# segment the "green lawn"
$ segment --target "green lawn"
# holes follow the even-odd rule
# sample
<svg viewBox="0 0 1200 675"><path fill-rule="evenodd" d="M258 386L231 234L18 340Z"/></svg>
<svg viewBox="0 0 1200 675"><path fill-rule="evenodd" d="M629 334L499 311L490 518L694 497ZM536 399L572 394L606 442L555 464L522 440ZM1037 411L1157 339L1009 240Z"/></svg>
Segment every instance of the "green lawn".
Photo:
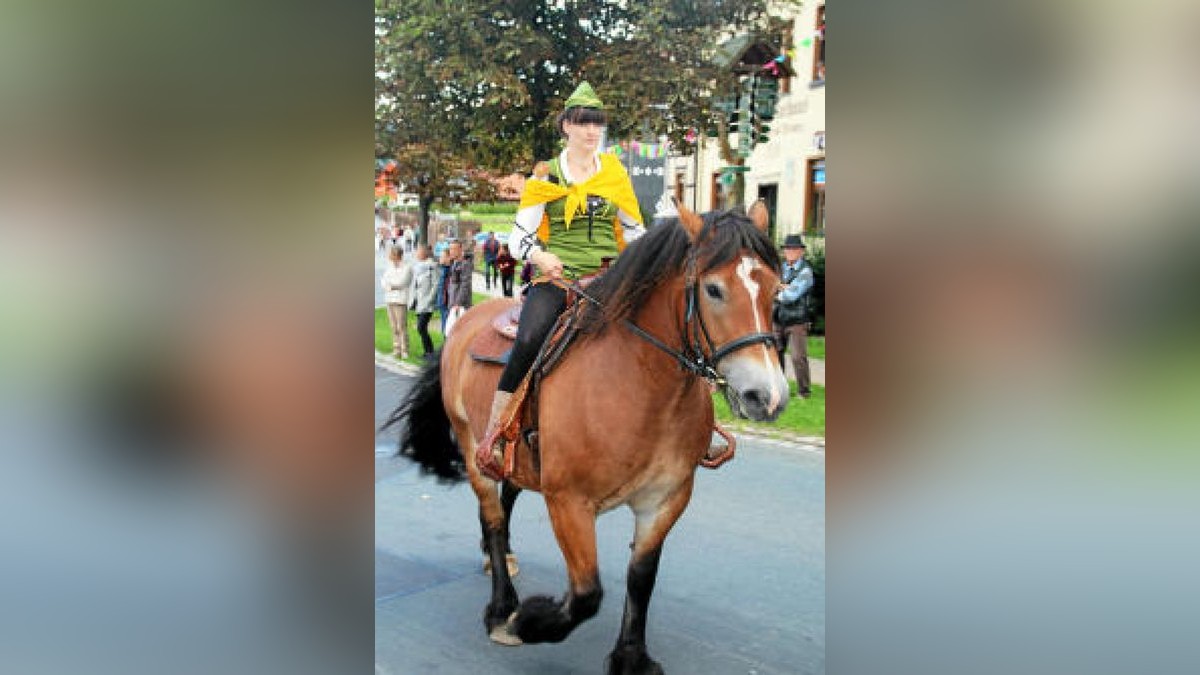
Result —
<svg viewBox="0 0 1200 675"><path fill-rule="evenodd" d="M377 352L391 355L395 349L385 309L381 307L375 309L375 326L374 345ZM409 338L409 349L410 357L403 362L415 365L422 365L422 349L421 340L416 328L417 319L415 313L409 312L407 323ZM441 332L441 314L435 310L429 324L429 331L435 350L440 349L444 341L444 337ZM481 293L473 293L473 302L478 305L492 297Z"/></svg>
<svg viewBox="0 0 1200 675"><path fill-rule="evenodd" d="M825 360L825 336L810 336L807 341L808 347L808 357Z"/></svg>
<svg viewBox="0 0 1200 675"><path fill-rule="evenodd" d="M737 418L733 416L723 395L718 393L713 396L718 421L732 429L745 430L781 437L808 436L825 436L825 387L814 384L812 388L812 396L808 399L803 399L796 396L796 386L793 381L790 385L790 397L787 408L774 423L759 423Z"/></svg>
<svg viewBox="0 0 1200 675"><path fill-rule="evenodd" d="M510 233L513 226L514 215L510 214L474 214L468 211L463 211L458 214L459 220L474 220L482 223L482 232L492 231L496 233Z"/></svg>

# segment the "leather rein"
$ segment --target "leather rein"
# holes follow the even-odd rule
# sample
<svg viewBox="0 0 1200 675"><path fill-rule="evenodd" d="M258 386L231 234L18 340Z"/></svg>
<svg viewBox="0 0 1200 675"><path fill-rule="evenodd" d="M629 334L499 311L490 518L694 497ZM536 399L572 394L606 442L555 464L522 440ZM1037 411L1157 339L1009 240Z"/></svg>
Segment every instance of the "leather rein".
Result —
<svg viewBox="0 0 1200 675"><path fill-rule="evenodd" d="M680 365L681 369L703 378L712 384L724 390L728 384L716 369L722 359L743 348L758 344L765 344L777 348L777 339L773 333L757 332L745 335L717 347L711 337L699 308L699 280L696 272L697 262L697 250L693 248L688 257L686 275L684 315L680 325L682 349L678 350L670 346L628 318L623 323L636 335L672 357ZM579 284L557 279L551 281L571 293L575 293L598 307L603 307L602 303L587 293Z"/></svg>

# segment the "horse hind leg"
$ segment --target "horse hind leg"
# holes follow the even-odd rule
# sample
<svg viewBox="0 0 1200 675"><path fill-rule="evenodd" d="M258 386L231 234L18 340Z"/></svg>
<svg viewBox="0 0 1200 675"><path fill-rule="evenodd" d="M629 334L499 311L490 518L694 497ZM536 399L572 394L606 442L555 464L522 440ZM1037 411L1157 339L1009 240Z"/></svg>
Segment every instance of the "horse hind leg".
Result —
<svg viewBox="0 0 1200 675"><path fill-rule="evenodd" d="M595 511L581 500L546 497L546 503L558 543L567 564L569 589L561 601L547 596L527 597L502 629L509 637L524 643L559 642L566 638L579 624L595 615L598 611L603 595L598 572L595 535Z"/></svg>
<svg viewBox="0 0 1200 675"><path fill-rule="evenodd" d="M519 567L516 556L512 551L510 541L511 515L516 500L522 489L507 481L502 484L501 495L501 503L504 514L503 541L503 549L505 556L506 565L510 577L515 577L519 572ZM483 538L481 542L481 549L484 555L483 570L485 574L490 575L493 564L488 546L487 527L481 516L481 524L483 532Z"/></svg>
<svg viewBox="0 0 1200 675"><path fill-rule="evenodd" d="M503 630L506 621L512 616L518 605L519 599L512 581L506 559L508 537L507 516L512 507L510 502L507 509L502 505L495 482L483 476L472 467L468 471L470 482L480 504L480 520L483 533L483 547L492 568L491 580L492 584L491 598L484 611L484 621L485 627L492 639L503 644L520 644L520 642L510 640Z"/></svg>
<svg viewBox="0 0 1200 675"><path fill-rule="evenodd" d="M660 665L648 656L645 641L645 633L649 602L655 586L662 546L666 536L686 507L690 499L692 485L690 480L665 499L652 504L634 506L636 527L632 553L627 573L627 593L621 628L615 647L608 657L607 675L661 675L663 671Z"/></svg>

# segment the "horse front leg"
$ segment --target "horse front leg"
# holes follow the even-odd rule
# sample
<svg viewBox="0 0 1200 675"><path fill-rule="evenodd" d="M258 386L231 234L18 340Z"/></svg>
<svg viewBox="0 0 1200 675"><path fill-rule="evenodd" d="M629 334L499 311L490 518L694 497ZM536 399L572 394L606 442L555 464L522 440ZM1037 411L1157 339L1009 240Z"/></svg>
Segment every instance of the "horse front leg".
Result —
<svg viewBox="0 0 1200 675"><path fill-rule="evenodd" d="M658 503L633 505L636 527L632 553L627 573L627 593L621 628L616 645L608 656L608 675L661 675L663 671L660 665L648 656L645 637L648 608L655 584L662 547L665 537L686 507L690 499L692 484L689 480L666 499Z"/></svg>
<svg viewBox="0 0 1200 675"><path fill-rule="evenodd" d="M546 503L558 543L566 561L569 583L568 591L560 601L546 595L531 597L521 603L516 613L507 623L504 630L509 637L519 643L560 642L568 636L574 628L597 613L602 599L602 591L598 571L595 535L595 510L585 500L547 496Z"/></svg>

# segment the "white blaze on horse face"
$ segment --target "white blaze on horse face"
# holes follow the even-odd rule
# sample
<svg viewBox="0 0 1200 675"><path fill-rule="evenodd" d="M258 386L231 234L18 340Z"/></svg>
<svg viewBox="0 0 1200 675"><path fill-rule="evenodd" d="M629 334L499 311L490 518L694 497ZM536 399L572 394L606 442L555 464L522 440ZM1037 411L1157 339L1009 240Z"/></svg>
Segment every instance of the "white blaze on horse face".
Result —
<svg viewBox="0 0 1200 675"><path fill-rule="evenodd" d="M737 274L749 294L756 332L767 332L763 327L758 306L759 284L752 279L751 273L762 266L758 260L750 256L743 256L737 268ZM768 410L773 412L782 400L782 394L778 389L774 378L770 378L770 396L768 404ZM772 371L771 356L765 343L760 346L764 366L767 371Z"/></svg>

